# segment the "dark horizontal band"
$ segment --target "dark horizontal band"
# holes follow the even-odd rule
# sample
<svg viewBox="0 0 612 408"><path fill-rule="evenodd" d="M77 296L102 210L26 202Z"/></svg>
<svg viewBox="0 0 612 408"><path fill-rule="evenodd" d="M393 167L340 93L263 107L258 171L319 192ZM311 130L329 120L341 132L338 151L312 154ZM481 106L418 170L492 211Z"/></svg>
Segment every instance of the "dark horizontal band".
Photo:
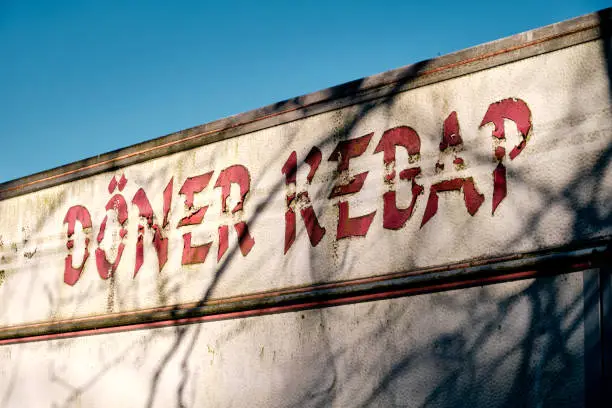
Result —
<svg viewBox="0 0 612 408"><path fill-rule="evenodd" d="M393 95L401 92L561 49L601 38L602 18L609 24L610 8L597 14L592 14L530 31L447 55L298 97L234 116L216 121L84 160L0 184L0 200L21 195L141 162L301 119L318 114Z"/></svg>
<svg viewBox="0 0 612 408"><path fill-rule="evenodd" d="M603 238L598 240L529 254L519 254L502 258L474 261L358 279L263 292L234 297L166 307L67 320L0 328L0 345L149 328L161 327L262 315L400 297L537 277L550 276L599 267L611 261L611 238Z"/></svg>

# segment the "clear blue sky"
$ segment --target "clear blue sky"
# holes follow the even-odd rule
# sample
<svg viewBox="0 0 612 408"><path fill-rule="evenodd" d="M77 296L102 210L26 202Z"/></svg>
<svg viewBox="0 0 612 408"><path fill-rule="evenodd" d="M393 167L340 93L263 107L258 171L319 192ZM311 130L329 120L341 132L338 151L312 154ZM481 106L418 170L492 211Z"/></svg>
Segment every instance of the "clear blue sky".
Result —
<svg viewBox="0 0 612 408"><path fill-rule="evenodd" d="M0 0L0 182L20 177L296 96L598 10L611 5L609 1L522 1L330 1L128 1Z"/></svg>

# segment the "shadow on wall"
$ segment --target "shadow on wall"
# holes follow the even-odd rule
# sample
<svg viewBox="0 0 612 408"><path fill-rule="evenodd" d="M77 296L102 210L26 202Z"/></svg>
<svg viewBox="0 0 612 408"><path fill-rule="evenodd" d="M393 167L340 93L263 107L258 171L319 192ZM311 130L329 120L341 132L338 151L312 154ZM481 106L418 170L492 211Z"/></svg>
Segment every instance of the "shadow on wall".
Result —
<svg viewBox="0 0 612 408"><path fill-rule="evenodd" d="M477 407L560 407L597 406L602 395L600 324L600 281L605 282L599 271L586 271L556 277L512 283L521 290L497 290L499 285L325 309L317 309L284 315L278 319L300 318L299 324L306 337L294 346L297 358L285 357L284 363L295 365L293 370L284 369L281 384L266 406L344 406ZM88 380L78 387L67 383L50 367L50 381L69 391L63 406L73 406L102 376L113 375L113 369L136 349L156 364L148 381L146 407L161 406L157 401L162 391L167 402L167 390L160 387L164 374L178 367L180 379L174 390L175 407L214 405L206 395L215 393L226 374L218 373L219 384L202 384L199 370L220 370L219 366L208 366L193 358L196 348L205 346L199 341L208 324L172 327L173 338L162 355L152 355L149 346L162 336L155 330L142 332L138 341L122 350L111 350L112 356L104 366L89 374ZM601 188L600 176L610 170L612 149L611 142L602 152L590 172L568 182L561 195L542 186L532 186L552 205L560 203L577 211L572 233L578 239L592 231L612 224L612 207L602 210L601 204L612 200ZM351 118L319 147L333 147L340 136L350 133L372 109L390 108L394 102L394 92L387 97L360 105ZM606 58L608 78L612 78L611 15L607 9L600 16L604 32L603 51ZM219 335L226 342L249 334L256 318L247 318L235 323L232 329ZM200 305L205 303L226 271L229 260L238 255L236 245L224 260L207 291L201 295ZM12 356L17 362L0 403L3 407L15 402L11 395L23 355ZM414 72L393 86L398 90L428 66L426 62L414 67ZM252 223L269 203L261 202L248 223ZM537 226L544 213L538 213L528 220L530 225ZM231 384L253 381L249 378L233 378ZM313 281L319 281L321 271L311 270ZM349 86L356 92L363 81L355 81ZM284 180L280 179L273 189L284 190ZM350 269L352 260L343 258L342 263ZM342 318L344 329L333 324ZM232 392L240 395L241 388Z"/></svg>
<svg viewBox="0 0 612 408"><path fill-rule="evenodd" d="M302 313L301 330L310 334L294 348L308 348L307 352L294 361L295 369L284 381L284 389L272 399L271 406L355 406L480 407L553 406L557 407L602 406L602 380L600 328L600 271L592 270L562 276L520 282L520 290L510 294L492 287L478 288L327 309L317 309ZM590 172L568 182L560 195L541 186L534 186L550 205L560 203L577 211L576 222L571 233L578 240L603 226L612 226L612 214L609 208L602 211L601 203L612 200L601 187L601 175L610 171L612 143L603 150ZM191 406L185 391L187 382L198 383L197 376L190 369L193 350L205 325L175 328L176 342L188 342L181 357L182 381L176 391L176 406ZM392 106L395 100L392 96L363 104L336 134L331 134L320 147L333 146L341 135L350 133L371 109ZM154 407L159 379L178 348L175 343L160 362L152 379L147 407ZM603 44L609 79L612 75L610 35L610 10L600 14L605 37ZM427 67L426 62L395 86L399 89ZM215 390L204 385L198 392L200 401L207 401L206 394ZM235 336L247 333L252 321L245 319ZM542 212L533 216L528 223L535 227L546 214ZM313 281L319 281L321 271L311 270ZM340 319L350 334L333 324ZM225 268L221 267L215 281L222 278ZM207 300L212 289L202 296L202 303ZM356 91L362 85L357 81L352 84ZM348 258L342 261L350 269ZM284 188L280 181L274 188Z"/></svg>

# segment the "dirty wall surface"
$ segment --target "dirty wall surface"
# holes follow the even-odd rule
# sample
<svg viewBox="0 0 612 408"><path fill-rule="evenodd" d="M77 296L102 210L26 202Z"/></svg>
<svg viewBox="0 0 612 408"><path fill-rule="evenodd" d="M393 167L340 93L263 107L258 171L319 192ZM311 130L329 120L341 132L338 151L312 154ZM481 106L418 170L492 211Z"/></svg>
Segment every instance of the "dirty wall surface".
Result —
<svg viewBox="0 0 612 408"><path fill-rule="evenodd" d="M611 116L608 91L599 44L592 42L522 61L399 94L389 104L373 107L349 129L344 128L363 106L355 106L279 126L10 199L0 202L3 282L0 288L0 322L11 325L197 302L210 287L216 273L223 272L208 297L219 298L292 286L371 276L483 257L492 257L562 245L574 240L610 234L610 225L597 225L574 234L573 230L588 214L576 214L573 202L562 199L569 183L577 196L593 193L592 212L606 213L612 188L612 169L606 168L592 181L585 179L610 142ZM315 146L320 151L318 168L307 182L313 167L302 163ZM293 153L298 170L294 176L282 175ZM287 228L295 229L295 239L287 239ZM491 134L503 130L505 141ZM389 191L395 191L395 200L386 198ZM494 192L495 178L503 186ZM501 197L493 211L495 194ZM344 161L342 148L351 156Z"/></svg>
<svg viewBox="0 0 612 408"><path fill-rule="evenodd" d="M358 98L367 91L354 89L355 104L344 98L342 106L231 137L180 151L172 150L181 140L159 139L169 154L147 160L111 169L31 192L8 195L0 201L0 339L0 406L423 406L582 406L596 395L601 354L600 269L570 272L548 268L547 276L480 287L476 279L465 289L395 299L391 289L376 300L356 297L344 303L317 303L316 294L300 306L304 310L275 308L287 293L312 293L333 286L334 290L384 281L389 276L462 262L497 262L512 256L569 247L610 237L612 101L604 40L584 40L443 80L369 99ZM222 321L180 320L174 311L266 298L266 313L227 309ZM140 316L135 330L116 333L95 329L117 326L132 316ZM544 47L528 33L521 37L520 47ZM415 77L437 70L424 65L418 67ZM147 318L159 310L169 314L166 320ZM20 331L40 336L20 338ZM66 175L79 172L67 166ZM77 332L88 321L88 331Z"/></svg>
<svg viewBox="0 0 612 408"><path fill-rule="evenodd" d="M0 401L2 406L167 407L171 406L216 407L374 406L439 407L468 407L539 406L573 407L582 406L586 387L584 373L583 277L581 272L538 281L530 280L421 296L202 324L5 346L0 348L0 358L6 363L0 366Z"/></svg>

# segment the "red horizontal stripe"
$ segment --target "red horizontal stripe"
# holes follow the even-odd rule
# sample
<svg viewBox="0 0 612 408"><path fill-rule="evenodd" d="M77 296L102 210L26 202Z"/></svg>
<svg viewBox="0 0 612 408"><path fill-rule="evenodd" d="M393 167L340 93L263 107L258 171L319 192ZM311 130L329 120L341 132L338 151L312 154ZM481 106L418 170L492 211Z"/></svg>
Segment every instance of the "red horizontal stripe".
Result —
<svg viewBox="0 0 612 408"><path fill-rule="evenodd" d="M369 294L343 297L328 300L305 302L288 305L217 314L179 319L172 319L160 321L94 329L83 330L0 340L0 345L13 344L36 341L54 340L58 339L99 334L107 334L135 330L161 328L171 326L206 322L265 315L323 307L335 306L368 301L380 300L402 296L413 295L479 285L504 282L508 281L535 277L543 273L536 271L524 271L509 274L425 286L392 290Z"/></svg>

